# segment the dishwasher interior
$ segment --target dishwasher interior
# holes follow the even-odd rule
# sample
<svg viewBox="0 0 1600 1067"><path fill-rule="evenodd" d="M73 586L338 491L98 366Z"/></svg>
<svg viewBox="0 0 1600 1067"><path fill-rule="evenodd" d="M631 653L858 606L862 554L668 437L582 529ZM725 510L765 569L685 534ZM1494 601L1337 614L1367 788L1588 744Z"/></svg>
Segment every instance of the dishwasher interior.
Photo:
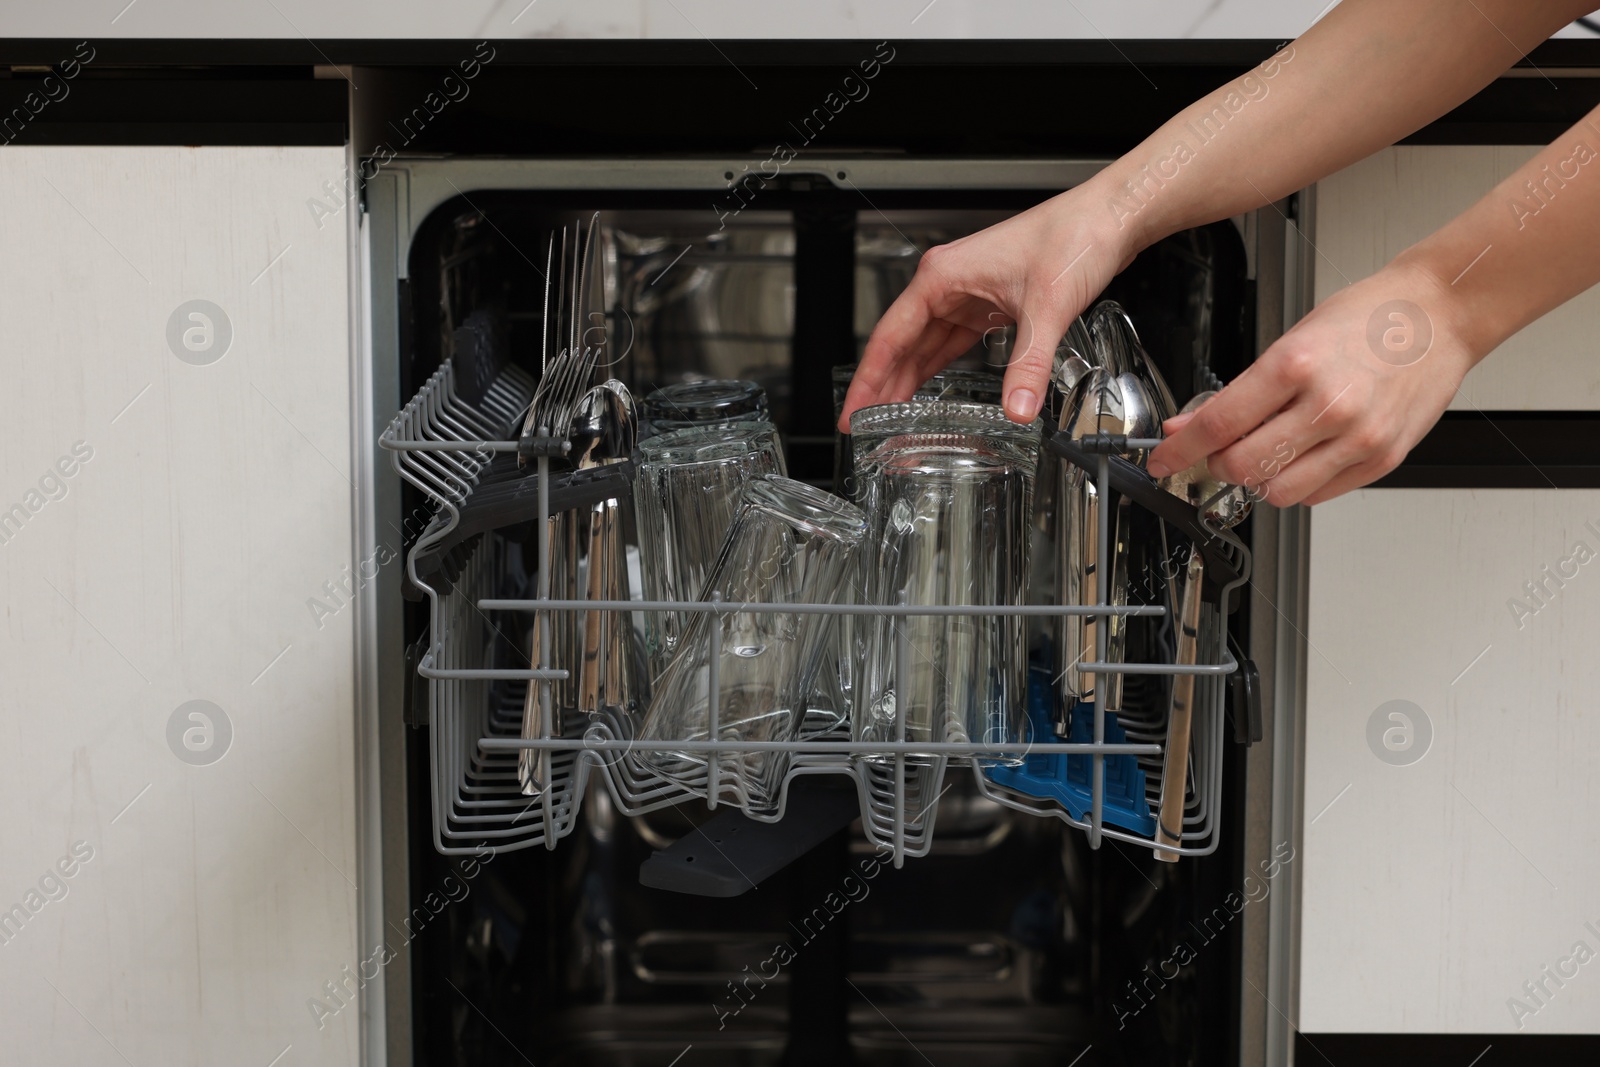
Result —
<svg viewBox="0 0 1600 1067"><path fill-rule="evenodd" d="M475 840L471 815L439 851L437 721L430 723L422 666L429 646L430 604L412 587L406 606L409 899L460 899L407 925L413 1063L434 1065L903 1064L1221 1064L1237 1057L1238 925L1217 924L1212 908L1238 881L1243 804L1235 738L1249 740L1233 702L1217 765L1210 853L1163 864L1150 849L1107 838L1094 848L1078 828L995 802L969 774L949 773L926 800L933 832L898 866L860 818L828 833L800 859L731 898L698 896L641 885L640 866L718 816L699 800L624 815L606 788L582 789L561 839L529 843L515 832ZM443 367L502 366L530 389L539 376L547 241L567 221L597 219L597 251L610 295L604 325L616 340L611 373L639 396L660 385L705 379L744 379L764 387L793 478L835 488L833 367L855 362L878 317L911 278L921 253L1038 202L1039 190L941 188L864 192L804 174L762 191L735 212L708 207L703 195L665 189L474 189L433 209L411 239L399 298L401 395L425 389ZM1254 354L1254 288L1239 224L1224 222L1172 236L1139 256L1103 294L1123 304L1178 403L1237 374ZM531 596L533 535L528 523L483 532L436 563L437 574L482 596ZM527 664L528 620L510 612L482 611L466 597L462 609L485 662ZM520 712L527 680L464 682L460 693L490 721ZM1155 595L1162 551L1152 535L1130 567L1135 601ZM1121 701L1131 712L1165 702L1164 679L1130 674ZM958 363L1000 371L1012 336L998 328ZM401 503L409 548L432 515L427 496L407 485ZM1241 642L1250 622L1244 604L1224 624ZM1154 629L1131 627L1130 660L1144 651Z"/></svg>

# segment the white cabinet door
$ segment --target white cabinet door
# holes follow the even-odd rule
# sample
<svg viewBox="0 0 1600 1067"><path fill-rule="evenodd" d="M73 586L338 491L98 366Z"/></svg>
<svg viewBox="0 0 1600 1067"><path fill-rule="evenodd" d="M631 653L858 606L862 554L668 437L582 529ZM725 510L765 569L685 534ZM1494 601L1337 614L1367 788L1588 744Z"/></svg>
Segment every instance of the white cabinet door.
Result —
<svg viewBox="0 0 1600 1067"><path fill-rule="evenodd" d="M1600 850L1594 846L1600 794L1600 490L1364 490L1317 507L1312 511L1302 838L1299 1027L1306 1032L1600 1033Z"/></svg>
<svg viewBox="0 0 1600 1067"><path fill-rule="evenodd" d="M1316 184L1314 269L1318 302L1337 290L1372 273L1476 202L1537 152L1536 146L1400 146L1385 150ZM1600 361L1595 358L1595 338L1600 335L1600 289L1594 288L1519 332L1470 372L1451 410L1591 410L1600 408Z"/></svg>
<svg viewBox="0 0 1600 1067"><path fill-rule="evenodd" d="M351 375L345 226L318 226L306 203L343 169L341 148L70 148L10 146L0 153L0 370L6 414L0 421L0 587L5 591L0 673L0 994L7 1018L0 1061L23 1064L354 1064L358 1051L354 1006L315 1023L308 1002L357 962L352 609L334 592L352 559Z"/></svg>

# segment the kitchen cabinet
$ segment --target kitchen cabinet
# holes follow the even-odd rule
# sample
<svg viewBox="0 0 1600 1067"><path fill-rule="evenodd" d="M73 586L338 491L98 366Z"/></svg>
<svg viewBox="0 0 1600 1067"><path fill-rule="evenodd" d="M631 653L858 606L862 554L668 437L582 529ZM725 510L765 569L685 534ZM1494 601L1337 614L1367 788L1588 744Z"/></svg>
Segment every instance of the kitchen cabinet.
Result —
<svg viewBox="0 0 1600 1067"><path fill-rule="evenodd" d="M1583 842L1600 796L1589 763L1600 742L1591 696L1600 680L1589 640L1600 620L1600 582L1590 587L1587 561L1600 551L1600 493L1589 489L1399 488L1364 490L1311 510L1305 629L1297 1024L1307 1033L1464 1033L1591 1034L1600 1032L1600 988L1576 957L1600 951L1600 915L1590 891L1600 867ZM1319 184L1314 194L1314 288L1318 300L1372 271L1481 196L1535 152L1533 147L1393 147ZM1600 406L1600 371L1588 354L1600 319L1600 293L1590 291L1514 337L1468 376L1453 410L1585 411Z"/></svg>
<svg viewBox="0 0 1600 1067"><path fill-rule="evenodd" d="M1580 941L1600 952L1600 908L1593 891L1600 865L1587 842L1600 795L1592 760L1600 747L1600 717L1593 706L1600 675L1592 644L1600 623L1600 563L1600 515L1600 492L1588 490L1362 490L1312 510L1303 809L1299 1026L1305 1032L1593 1033L1600 1029L1600 968L1566 960ZM1545 985L1534 1000L1523 984Z"/></svg>
<svg viewBox="0 0 1600 1067"><path fill-rule="evenodd" d="M1464 211L1538 152L1538 146L1479 146L1399 146L1386 149L1318 183L1315 195L1313 268L1316 300L1321 301L1340 288L1376 272L1401 252ZM1594 339L1600 322L1599 287L1585 293L1525 328L1472 370L1451 405L1451 411L1537 410L1592 410L1600 408L1600 362L1593 358Z"/></svg>
<svg viewBox="0 0 1600 1067"><path fill-rule="evenodd" d="M13 143L0 156L0 306L6 326L0 357L8 414L0 425L0 579L6 595L0 651L0 809L6 812L0 865L0 994L6 1003L5 1063L355 1064L359 1011L352 1003L317 1020L308 1005L357 962L355 611L347 603L369 565L354 554L348 242L344 223L318 225L306 202L341 184L342 148L31 147Z"/></svg>

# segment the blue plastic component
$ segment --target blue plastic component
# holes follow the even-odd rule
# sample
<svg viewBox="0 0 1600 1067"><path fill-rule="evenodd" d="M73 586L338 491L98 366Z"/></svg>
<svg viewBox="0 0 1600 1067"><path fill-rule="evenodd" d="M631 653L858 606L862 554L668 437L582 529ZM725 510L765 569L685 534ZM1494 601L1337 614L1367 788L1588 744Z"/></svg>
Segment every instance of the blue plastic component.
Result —
<svg viewBox="0 0 1600 1067"><path fill-rule="evenodd" d="M1093 756L1051 754L1045 751L1055 740L1051 712L1053 693L1049 668L1034 666L1029 671L1028 715L1032 737L1043 740L1039 750L1024 756L1021 766L995 766L984 769L988 778L996 784L1024 795L1056 800L1074 819L1086 819L1092 806L1091 783ZM1145 776L1134 755L1110 755L1105 757L1105 788L1102 812L1103 822L1154 839L1157 823L1147 804ZM1079 702L1072 710L1068 740L1076 744L1093 742L1093 702ZM1105 742L1124 743L1127 739L1114 713L1105 714Z"/></svg>

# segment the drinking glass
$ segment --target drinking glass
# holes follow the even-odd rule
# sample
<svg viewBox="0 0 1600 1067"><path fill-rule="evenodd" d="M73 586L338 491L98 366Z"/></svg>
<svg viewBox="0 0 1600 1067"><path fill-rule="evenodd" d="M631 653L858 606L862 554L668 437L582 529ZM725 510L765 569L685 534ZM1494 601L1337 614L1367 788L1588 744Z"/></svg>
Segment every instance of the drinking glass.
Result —
<svg viewBox="0 0 1600 1067"><path fill-rule="evenodd" d="M1026 425L1013 422L999 405L972 401L916 399L908 402L875 405L860 409L852 415L850 425L858 497L864 463L881 444L893 437L910 434L970 434L982 437L996 447L1021 459L1032 459L1036 464L1043 423L1040 418Z"/></svg>
<svg viewBox="0 0 1600 1067"><path fill-rule="evenodd" d="M787 474L776 429L767 422L738 422L680 429L639 442L641 460L634 484L644 599L687 601L699 599L736 514L744 490L753 478L766 474ZM645 646L651 680L667 667L690 620L688 612L645 612Z"/></svg>
<svg viewBox="0 0 1600 1067"><path fill-rule="evenodd" d="M881 404L860 409L852 414L850 444L854 452L853 474L850 480L857 502L865 505L861 487L871 465L873 452L888 439L909 434L968 434L979 436L1023 465L1036 465L1042 430L1042 419L1025 425L1011 421L1000 405L964 399L915 399L908 402ZM864 653L862 643L867 635L859 619L842 618L837 643L841 650L835 669L840 679L837 691L855 707L853 672ZM999 380L982 372L946 371L924 387L959 395L962 386L981 392L987 379Z"/></svg>
<svg viewBox="0 0 1600 1067"><path fill-rule="evenodd" d="M892 435L858 457L857 470L868 532L863 563L867 603L879 605L1021 605L1026 600L1031 502L1037 455L998 438L954 433ZM853 736L859 741L961 742L998 743L1023 739L1026 734L1026 622L1020 615L858 616L853 692ZM1021 756L979 757L981 765L1020 763ZM915 762L932 763L933 754L917 754ZM887 760L892 757L868 754L862 758Z"/></svg>
<svg viewBox="0 0 1600 1067"><path fill-rule="evenodd" d="M677 383L652 390L643 400L643 414L655 435L695 426L734 422L769 421L767 393L759 384L741 380L708 380Z"/></svg>
<svg viewBox="0 0 1600 1067"><path fill-rule="evenodd" d="M964 402L999 407L1002 391L1002 378L989 372L957 368L946 368L918 388L914 395L914 401ZM835 490L850 499L854 499L852 440L835 431ZM836 365L832 370L832 385L835 426L842 416L844 403L856 369L856 364ZM851 426L854 434L855 420L853 415Z"/></svg>
<svg viewBox="0 0 1600 1067"><path fill-rule="evenodd" d="M830 614L730 611L693 613L669 667L659 679L640 737L641 742L705 741L793 741L797 737L823 648L835 619ZM866 524L860 510L832 494L780 476L766 475L751 480L726 542L700 599L729 603L830 604L854 581ZM776 815L791 756L783 751L717 753L715 796L733 801L754 818ZM649 770L703 795L711 794L709 753L658 749L638 752L638 759ZM716 730L712 730L711 693L717 693Z"/></svg>
<svg viewBox="0 0 1600 1067"><path fill-rule="evenodd" d="M1003 384L1001 376L985 371L951 367L939 372L917 389L913 399L963 401L998 405L1001 401Z"/></svg>
<svg viewBox="0 0 1600 1067"><path fill-rule="evenodd" d="M849 437L836 429L842 415L844 403L855 372L857 368L855 364L843 364L832 367L832 389L834 424L834 491L848 499L855 499L852 479L853 467L852 447Z"/></svg>

